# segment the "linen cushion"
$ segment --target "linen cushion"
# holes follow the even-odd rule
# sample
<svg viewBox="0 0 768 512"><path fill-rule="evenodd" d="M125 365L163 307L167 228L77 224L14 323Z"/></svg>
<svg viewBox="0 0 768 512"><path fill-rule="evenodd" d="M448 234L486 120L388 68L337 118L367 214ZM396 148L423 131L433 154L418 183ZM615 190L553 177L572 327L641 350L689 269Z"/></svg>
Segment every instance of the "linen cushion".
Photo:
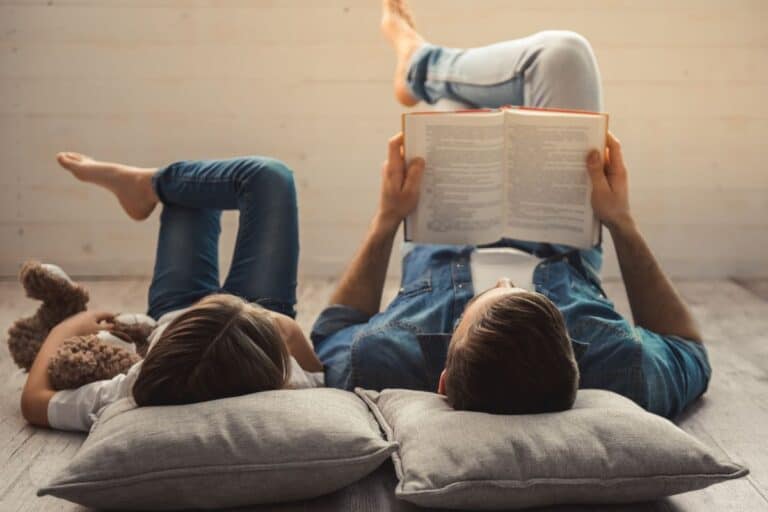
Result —
<svg viewBox="0 0 768 512"><path fill-rule="evenodd" d="M580 390L573 409L563 412L532 415L498 415L453 410L442 395L425 392L391 389L380 393L358 389L357 393L368 403L389 440L400 444L392 456L399 483L396 488L397 497L422 506L452 508L491 509L513 509L558 504L588 504L644 501L697 489L747 474L748 470L730 462L718 460L711 450L666 419L648 412L623 396L604 390Z"/></svg>
<svg viewBox="0 0 768 512"><path fill-rule="evenodd" d="M378 425L366 406L354 393L332 388L271 391L189 405L136 408L131 399L123 399L107 407L94 425L89 436L75 456L37 495L52 495L94 508L159 510L230 507L310 498L339 489L365 476L387 459L397 446L383 439Z"/></svg>

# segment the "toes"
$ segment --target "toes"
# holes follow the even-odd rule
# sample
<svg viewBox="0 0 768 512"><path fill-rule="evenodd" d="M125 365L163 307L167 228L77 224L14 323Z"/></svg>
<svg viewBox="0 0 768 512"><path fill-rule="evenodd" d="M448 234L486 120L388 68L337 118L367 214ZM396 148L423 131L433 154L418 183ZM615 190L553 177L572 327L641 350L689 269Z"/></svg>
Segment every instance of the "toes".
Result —
<svg viewBox="0 0 768 512"><path fill-rule="evenodd" d="M78 162L72 158L69 153L61 152L56 155L56 159L59 165L68 169Z"/></svg>
<svg viewBox="0 0 768 512"><path fill-rule="evenodd" d="M87 157L79 153L73 152L61 152L56 155L56 158L60 165L68 168L76 165L85 163Z"/></svg>

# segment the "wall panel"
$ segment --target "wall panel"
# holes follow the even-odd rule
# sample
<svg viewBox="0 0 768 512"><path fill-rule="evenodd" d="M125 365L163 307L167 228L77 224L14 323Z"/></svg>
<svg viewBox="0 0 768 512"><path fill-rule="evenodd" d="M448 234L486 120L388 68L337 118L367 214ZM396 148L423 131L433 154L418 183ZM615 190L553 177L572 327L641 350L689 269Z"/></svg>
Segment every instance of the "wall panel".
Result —
<svg viewBox="0 0 768 512"><path fill-rule="evenodd" d="M390 81L394 60L378 29L378 4L370 1L256 0L0 0L0 275L13 274L21 260L32 257L58 262L75 274L146 274L151 270L158 213L142 224L127 220L107 192L80 184L54 164L54 152L69 149L143 166L158 166L179 159L265 154L283 159L295 170L301 201L302 273L336 275L354 251L374 207L386 139L398 129L401 109L392 98ZM600 62L611 125L624 144L630 167L634 211L660 259L675 276L765 275L768 271L768 180L765 167L768 126L768 32L763 21L768 14L768 3L758 0L518 0L422 0L412 5L419 28L433 41L457 47L487 44L549 28L578 30L591 40ZM237 219L233 213L225 216L221 258L227 263ZM607 243L606 273L616 275L617 265Z"/></svg>

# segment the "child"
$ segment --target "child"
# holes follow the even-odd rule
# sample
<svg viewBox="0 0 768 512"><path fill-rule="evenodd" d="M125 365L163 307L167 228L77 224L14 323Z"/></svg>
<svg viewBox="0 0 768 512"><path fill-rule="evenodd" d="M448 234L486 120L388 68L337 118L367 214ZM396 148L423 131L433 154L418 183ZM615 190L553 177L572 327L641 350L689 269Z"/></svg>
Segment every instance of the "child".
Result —
<svg viewBox="0 0 768 512"><path fill-rule="evenodd" d="M52 329L36 356L22 394L21 407L24 418L32 424L66 430L88 431L102 408L121 398L132 397L138 406L184 404L275 389L323 386L323 369L310 344L294 320L298 248L297 198L291 170L277 160L259 157L224 160L178 162L161 169L141 168L98 161L77 153L59 153L57 162L80 180L102 186L114 193L126 213L135 220L146 220L158 202L163 203L154 272L149 291L149 315L158 320L146 358L113 379L94 382L73 390L54 391L47 373L48 361L65 339L110 328L111 313L90 310L69 317ZM218 250L221 210L239 209L239 228L230 271L223 285L219 285Z"/></svg>

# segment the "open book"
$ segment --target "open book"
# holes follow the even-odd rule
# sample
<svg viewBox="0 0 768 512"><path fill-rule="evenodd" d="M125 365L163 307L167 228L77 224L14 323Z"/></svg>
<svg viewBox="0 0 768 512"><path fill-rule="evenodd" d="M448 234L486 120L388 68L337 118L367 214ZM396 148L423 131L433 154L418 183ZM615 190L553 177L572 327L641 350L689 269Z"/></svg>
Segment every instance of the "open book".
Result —
<svg viewBox="0 0 768 512"><path fill-rule="evenodd" d="M425 158L426 166L419 205L405 222L405 240L421 243L454 244L488 244L505 237L531 241L556 243L585 248L595 245L600 239L601 228L590 204L591 186L586 167L586 157L591 149L604 150L609 116L599 113L506 107L499 110L409 113L403 115L406 161L416 157Z"/></svg>

